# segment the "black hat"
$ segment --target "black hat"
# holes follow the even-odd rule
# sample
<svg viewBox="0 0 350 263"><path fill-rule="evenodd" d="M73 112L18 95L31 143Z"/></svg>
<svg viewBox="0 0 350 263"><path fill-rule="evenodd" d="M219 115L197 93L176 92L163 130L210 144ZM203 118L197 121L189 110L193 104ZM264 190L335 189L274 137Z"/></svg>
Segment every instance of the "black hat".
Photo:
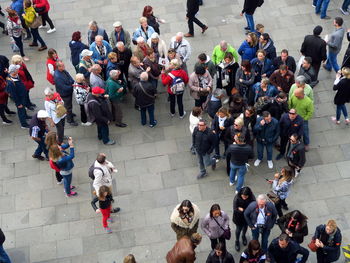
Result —
<svg viewBox="0 0 350 263"><path fill-rule="evenodd" d="M323 29L322 26L319 25L315 27L313 31L313 34L319 36L321 33Z"/></svg>

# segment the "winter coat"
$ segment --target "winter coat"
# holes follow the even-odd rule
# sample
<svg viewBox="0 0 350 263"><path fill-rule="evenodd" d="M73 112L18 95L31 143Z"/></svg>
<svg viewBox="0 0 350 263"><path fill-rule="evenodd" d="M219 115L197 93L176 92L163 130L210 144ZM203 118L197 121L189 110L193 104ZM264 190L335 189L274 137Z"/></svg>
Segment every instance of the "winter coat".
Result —
<svg viewBox="0 0 350 263"><path fill-rule="evenodd" d="M312 35L306 35L302 44L300 52L305 56L313 58L312 59L312 64L318 64L327 59L327 45L325 41L320 36Z"/></svg>
<svg viewBox="0 0 350 263"><path fill-rule="evenodd" d="M2 105L7 104L8 100L8 93L6 91L7 82L6 81L1 75L0 77L0 104Z"/></svg>
<svg viewBox="0 0 350 263"><path fill-rule="evenodd" d="M154 79L152 80L157 80L161 73L161 69L160 71L158 61L152 61L147 57L145 57L143 61L143 68L146 70L149 66L151 70L148 72L149 80Z"/></svg>
<svg viewBox="0 0 350 263"><path fill-rule="evenodd" d="M112 70L120 70L120 67L118 62L114 63L109 59L108 60L108 61L106 69L106 77L109 78L110 76L111 69ZM122 78L122 75L118 76L121 78Z"/></svg>
<svg viewBox="0 0 350 263"><path fill-rule="evenodd" d="M94 163L94 167L99 168L101 169L94 169L93 174L95 178L93 181L93 186L96 192L97 197L98 196L100 187L104 185L105 186L112 187L112 172L114 168L113 164L107 160L104 164L100 164L97 160Z"/></svg>
<svg viewBox="0 0 350 263"><path fill-rule="evenodd" d="M108 54L113 51L110 45L107 41L103 40L102 42L104 47L105 55L103 56L102 57L95 42L93 42L90 46L90 51L93 51L92 58L96 64L97 62L98 64L98 60L103 60L107 59Z"/></svg>
<svg viewBox="0 0 350 263"><path fill-rule="evenodd" d="M322 254L326 262L333 262L338 260L340 256L340 248L342 240L342 237L341 232L339 228L337 228L335 233L333 239L329 240L329 235L325 232L326 225L318 225L316 229L313 239L318 239L323 242L324 246L323 248L318 248L317 251L321 254Z"/></svg>
<svg viewBox="0 0 350 263"><path fill-rule="evenodd" d="M196 127L193 132L192 137L192 144L198 154L203 155L212 153L212 152L214 148L217 143L217 138L211 129L207 128L207 129L203 131L199 131L198 127Z"/></svg>
<svg viewBox="0 0 350 263"><path fill-rule="evenodd" d="M350 102L350 79L344 78L342 78L338 83L333 86L333 90L337 91L334 98L334 104L339 105L341 105Z"/></svg>
<svg viewBox="0 0 350 263"><path fill-rule="evenodd" d="M243 126L241 130L235 129L233 125L230 126L230 127L226 129L225 136L224 141L225 139L226 145L228 145L233 144L235 135L239 133L240 134L245 138L245 142L249 144L250 144L251 140L250 136L250 132L248 131L247 127Z"/></svg>
<svg viewBox="0 0 350 263"><path fill-rule="evenodd" d="M307 121L311 119L313 115L314 109L313 101L308 97L306 95L303 99L299 99L293 95L290 99L289 102L289 108L293 108L297 110L297 113L305 120L303 121Z"/></svg>
<svg viewBox="0 0 350 263"><path fill-rule="evenodd" d="M192 234L197 232L199 221L200 215L200 211L198 207L198 206L193 203L192 204L194 210L191 223L187 224L181 218L178 209L180 205L179 203L174 209L172 213L170 218L171 224L172 229L173 229L177 236L177 240L178 240L184 236L191 237Z"/></svg>
<svg viewBox="0 0 350 263"><path fill-rule="evenodd" d="M17 38L21 36L23 28L22 27L21 21L19 17L18 16L16 22L13 21L9 19L7 21L7 25L8 35L11 37L17 37Z"/></svg>
<svg viewBox="0 0 350 263"><path fill-rule="evenodd" d="M180 57L180 58L184 64L185 63L189 60L191 53L191 47L189 43L186 39L182 39L182 40L180 43L176 42L176 37L172 37L169 48L173 48Z"/></svg>
<svg viewBox="0 0 350 263"><path fill-rule="evenodd" d="M154 29L156 33L160 34L159 25L158 21L157 23L157 18L152 14L153 15L149 15L147 18L147 24L152 27L154 28L152 29Z"/></svg>
<svg viewBox="0 0 350 263"><path fill-rule="evenodd" d="M223 235L224 231L223 229L228 229L229 227L229 218L227 214L223 211L221 211L221 215L219 217L215 218L210 216L210 214L206 215L201 222L201 228L206 235L211 239L215 239L219 238Z"/></svg>
<svg viewBox="0 0 350 263"><path fill-rule="evenodd" d="M116 37L116 33L114 29L110 34L110 39L109 37L110 43L110 45L113 47L111 48L116 48L116 45L118 41L119 41L123 42L125 47L128 48L130 48L131 44L131 40L130 33L127 31L123 29L122 29L120 33L119 40Z"/></svg>
<svg viewBox="0 0 350 263"><path fill-rule="evenodd" d="M61 71L60 71L57 69L56 68L54 75L54 83L55 81L56 91L61 95L59 96L64 97L71 96L73 91L73 87L74 81L70 74L65 70Z"/></svg>
<svg viewBox="0 0 350 263"><path fill-rule="evenodd" d="M89 29L88 32L88 45L91 45L95 40L95 36L99 35L102 36L103 36L103 41L107 42L108 44L109 42L108 36L106 32L103 28L97 27L97 31L96 33ZM94 33L96 34L93 34Z"/></svg>
<svg viewBox="0 0 350 263"><path fill-rule="evenodd" d="M263 74L266 74L266 77L270 77L274 70L274 68L271 60L267 58L264 59L264 61L261 61L257 58L255 58L251 60L252 69L253 68L254 68L255 74L255 82L260 82Z"/></svg>
<svg viewBox="0 0 350 263"><path fill-rule="evenodd" d="M71 53L71 61L74 67L78 65L80 61L80 56L81 52L85 49L89 49L89 47L80 41L73 41L73 40L69 42L69 45Z"/></svg>
<svg viewBox="0 0 350 263"><path fill-rule="evenodd" d="M12 2L10 6L10 9L15 10L18 16L21 16L23 14L24 10L23 0L16 0L12 1ZM35 1L36 0L32 1L35 2Z"/></svg>
<svg viewBox="0 0 350 263"><path fill-rule="evenodd" d="M258 1L256 0L245 0L244 3L243 9L242 9L241 13L243 14L245 13L249 15L253 15L255 11L258 6Z"/></svg>
<svg viewBox="0 0 350 263"><path fill-rule="evenodd" d="M259 213L258 206L256 201L252 201L245 210L244 213L244 217L247 223L250 228L253 228L257 222L257 218ZM276 221L277 215L277 211L274 204L273 203L268 201L266 204L264 209L266 221L265 219L265 226L269 231L273 228Z"/></svg>
<svg viewBox="0 0 350 263"><path fill-rule="evenodd" d="M299 244L303 243L304 239L304 237L308 235L307 217L303 216L303 220L295 225L290 225L290 221L293 213L295 212L293 211L292 211L278 218L277 223L283 234L287 230L289 230L293 234L291 238L293 240Z"/></svg>
<svg viewBox="0 0 350 263"><path fill-rule="evenodd" d="M247 223L244 216L244 212L245 210L249 205L251 203L255 201L255 197L252 193L245 201L241 196L241 190L239 193L235 195L233 202L233 215L232 220L235 224L239 226L243 226L247 225ZM245 209L242 211L241 211L238 209L239 207Z"/></svg>
<svg viewBox="0 0 350 263"><path fill-rule="evenodd" d="M267 98L263 97L258 99L258 101L254 106L258 115L261 115L263 111L268 111L274 119L280 120L282 114L288 112L289 108L288 107L288 103L287 101L283 102L278 102L276 98L277 97L271 98Z"/></svg>
<svg viewBox="0 0 350 263"><path fill-rule="evenodd" d="M35 20L36 16L36 12L33 6L31 6L29 7L24 9L24 16L22 16L24 20L27 27L31 27L30 26Z"/></svg>
<svg viewBox="0 0 350 263"><path fill-rule="evenodd" d="M224 122L223 126L225 129L223 130L220 129L219 124L219 119L218 115L215 114L215 115L212 122L211 129L216 132L214 133L216 134L220 137L222 136L220 135L225 135L226 132L226 128L228 128L233 125L234 119L230 117L227 117Z"/></svg>
<svg viewBox="0 0 350 263"><path fill-rule="evenodd" d="M6 71L5 73L5 69L8 69L9 65L9 60L6 56L0 55L0 76L2 76L5 80L8 74L7 73Z"/></svg>
<svg viewBox="0 0 350 263"><path fill-rule="evenodd" d="M291 155L288 155L290 148L290 147L294 146L289 142L288 143L286 153L286 157L288 164L290 164L292 166L296 166L301 168L305 165L306 161L305 152L305 147L303 143L301 142L294 148L293 149L290 154Z"/></svg>
<svg viewBox="0 0 350 263"><path fill-rule="evenodd" d="M18 78L13 78L9 76L7 79L7 86L6 90L17 107L21 105L26 106L26 89L22 81Z"/></svg>
<svg viewBox="0 0 350 263"><path fill-rule="evenodd" d="M23 62L20 66L18 74L20 79L23 83L25 86L27 91L28 91L34 87L34 82L31 75L28 70L25 64Z"/></svg>
<svg viewBox="0 0 350 263"><path fill-rule="evenodd" d="M208 95L210 91L206 91L204 92L199 90L202 88L208 88L208 86L211 90L213 86L212 79L212 78L209 73L208 70L206 70L203 76L199 76L194 72L190 75L188 85L190 89L190 95L193 99L197 100L201 97L199 96L206 96Z"/></svg>
<svg viewBox="0 0 350 263"><path fill-rule="evenodd" d="M275 49L274 43L272 39L269 39L269 40L263 47L261 43L259 43L259 45L258 49L262 49L265 50L266 54L266 58L270 59L272 61L277 57L276 52L276 47Z"/></svg>
<svg viewBox="0 0 350 263"><path fill-rule="evenodd" d="M131 84L132 89L133 88L138 84L140 80L140 76L143 71L144 73L144 69L141 66L137 67L132 64L129 65L128 74L128 79Z"/></svg>
<svg viewBox="0 0 350 263"><path fill-rule="evenodd" d="M94 87L98 87L105 88L105 81L103 80L101 75L94 74L92 71L89 78L89 82L92 88Z"/></svg>
<svg viewBox="0 0 350 263"><path fill-rule="evenodd" d="M126 88L127 88L125 84L120 80L114 80L110 76L106 82L105 89L106 94L108 94L111 101L120 101L125 94ZM118 91L123 88L123 91L119 92Z"/></svg>
<svg viewBox="0 0 350 263"><path fill-rule="evenodd" d="M77 104L82 105L87 101L87 97L89 93L89 86L83 83L79 83L75 82L73 85L73 90Z"/></svg>
<svg viewBox="0 0 350 263"><path fill-rule="evenodd" d="M304 69L302 66L300 69L298 76L302 75L303 76L306 78L306 81L304 81L312 87L312 88L317 85L318 81L317 79L317 75L313 67L311 65L309 69Z"/></svg>
<svg viewBox="0 0 350 263"><path fill-rule="evenodd" d="M278 91L276 87L272 85L268 84L267 89L266 91L263 91L261 87L261 83L259 82L256 83L252 86L254 87L252 87L255 94L254 101L255 103L258 99L258 98L266 96L269 97L273 97L277 96L279 92Z"/></svg>
<svg viewBox="0 0 350 263"><path fill-rule="evenodd" d="M167 87L167 90L168 94L174 95L173 94L171 91L171 86L173 82L172 76L171 78L169 75L169 74L161 74L161 78L163 85ZM169 72L176 77L180 77L184 82L186 85L189 81L189 78L187 74L184 70L180 69L175 69Z"/></svg>
<svg viewBox="0 0 350 263"><path fill-rule="evenodd" d="M238 50L239 55L241 56L241 60L248 60L250 61L256 57L257 46L252 47L249 43L245 40L241 45Z"/></svg>
<svg viewBox="0 0 350 263"><path fill-rule="evenodd" d="M181 263L179 262L194 263L196 260L195 253L194 248L195 250L195 247L192 242L188 236L185 236L178 240L172 249L167 253L166 258L167 263Z"/></svg>
<svg viewBox="0 0 350 263"><path fill-rule="evenodd" d="M198 13L199 9L199 1L197 0L187 0L187 12L186 17L191 18L193 17Z"/></svg>
<svg viewBox="0 0 350 263"><path fill-rule="evenodd" d="M258 118L254 127L254 131L256 135L257 142L261 143L265 143L272 144L278 139L280 133L279 130L279 125L278 120L272 117L271 122L269 123L265 123L265 125L261 125L260 123L263 118L262 116Z"/></svg>
<svg viewBox="0 0 350 263"><path fill-rule="evenodd" d="M215 46L213 50L212 56L212 60L216 66L217 65L224 59L226 53L230 53L233 55L234 59L234 61L238 63L239 59L238 52L229 44L227 45L227 49L226 51L222 51L220 45Z"/></svg>
<svg viewBox="0 0 350 263"><path fill-rule="evenodd" d="M227 154L225 155L230 155L230 162L235 165L240 166L246 165L248 162L248 160L253 158L254 157L253 150L251 146L247 144L230 144L227 149L225 153Z"/></svg>
<svg viewBox="0 0 350 263"><path fill-rule="evenodd" d="M133 94L135 98L135 104L141 108L144 108L155 104L155 95L157 94L157 90L155 86L153 86L151 82L145 81L141 81L134 87ZM141 89L141 85L142 83L142 87Z"/></svg>
<svg viewBox="0 0 350 263"><path fill-rule="evenodd" d="M287 72L284 76L282 76L279 70L275 70L271 75L269 79L271 84L275 86L276 88L280 87L282 90L284 92L288 94L292 85L295 83L295 80L293 72L289 70Z"/></svg>
<svg viewBox="0 0 350 263"><path fill-rule="evenodd" d="M346 67L350 67L350 43L349 44L344 56L341 68ZM346 32L347 40L350 42L350 32Z"/></svg>
<svg viewBox="0 0 350 263"><path fill-rule="evenodd" d="M93 100L96 102L90 102L88 108L89 106L89 112L94 116L96 124L98 125L102 124L106 124L113 119L112 113L111 112L107 101L104 97L100 96L99 97L95 96L90 93L87 98L87 102Z"/></svg>
<svg viewBox="0 0 350 263"><path fill-rule="evenodd" d="M291 72L295 73L296 69L296 63L294 57L290 56L287 57L286 61L282 61L282 60L281 56L277 57L273 60L273 62L274 67L277 71L279 69L280 65L286 65Z"/></svg>
<svg viewBox="0 0 350 263"><path fill-rule="evenodd" d="M281 117L279 122L280 128L280 132L281 136L284 136L289 137L293 134L297 134L300 138L302 136L304 131L303 124L303 120L301 116L299 115L298 114L294 120L291 120L288 113L284 113Z"/></svg>
<svg viewBox="0 0 350 263"><path fill-rule="evenodd" d="M239 67L238 63L233 61L229 64L225 64L227 63L221 62L217 67L217 88L223 88L230 91L235 87L236 79L236 74ZM226 95L232 95L230 94L232 93L228 94Z"/></svg>
<svg viewBox="0 0 350 263"><path fill-rule="evenodd" d="M307 262L308 257L310 252L306 249L300 246L299 244L292 240L289 241L287 247L283 249L281 249L278 242L279 238L275 238L271 243L268 248L268 257L269 257L271 261L269 262L274 263L295 263L298 255L302 255L302 259L297 262L303 263Z"/></svg>
<svg viewBox="0 0 350 263"><path fill-rule="evenodd" d="M219 258L216 254L214 249L213 251L211 251L207 258L206 263L233 263L235 262L233 256L227 251Z"/></svg>
<svg viewBox="0 0 350 263"><path fill-rule="evenodd" d="M243 70L240 67L237 71L235 81L236 81L235 86L238 90L240 94L244 99L244 100L248 105L252 105L253 103L254 97L254 93L252 89L252 86L255 82L255 78L256 78L254 69L252 67L251 73L249 74L245 74ZM240 80L241 79L244 81L240 82Z"/></svg>
<svg viewBox="0 0 350 263"><path fill-rule="evenodd" d="M132 56L132 53L130 49L126 47L125 48L123 52L121 52L115 48L114 47L113 52L117 53L118 57L118 62L120 66L122 73L126 75L127 78L129 66L130 64L130 60Z"/></svg>
<svg viewBox="0 0 350 263"><path fill-rule="evenodd" d="M138 37L143 37L145 42L147 42L151 37L154 32L155 34L155 31L153 27L148 25L146 31L144 31L141 25L140 25L133 34L132 39L132 40L136 42Z"/></svg>
<svg viewBox="0 0 350 263"><path fill-rule="evenodd" d="M49 4L48 0L34 0L32 1L34 6L35 4L37 8L45 7L44 11L38 13L41 15L41 14L49 12L50 8L50 4Z"/></svg>

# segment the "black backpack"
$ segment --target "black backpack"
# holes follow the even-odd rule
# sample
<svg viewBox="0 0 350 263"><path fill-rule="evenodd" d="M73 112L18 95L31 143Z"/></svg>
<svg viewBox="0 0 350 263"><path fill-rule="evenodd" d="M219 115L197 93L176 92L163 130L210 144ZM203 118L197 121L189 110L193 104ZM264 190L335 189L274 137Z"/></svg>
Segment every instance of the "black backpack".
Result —
<svg viewBox="0 0 350 263"><path fill-rule="evenodd" d="M104 174L103 169L99 167L95 167L94 164L94 162L89 168L88 173L89 177L93 180L95 179L94 172L95 169L100 170L102 173L102 177Z"/></svg>

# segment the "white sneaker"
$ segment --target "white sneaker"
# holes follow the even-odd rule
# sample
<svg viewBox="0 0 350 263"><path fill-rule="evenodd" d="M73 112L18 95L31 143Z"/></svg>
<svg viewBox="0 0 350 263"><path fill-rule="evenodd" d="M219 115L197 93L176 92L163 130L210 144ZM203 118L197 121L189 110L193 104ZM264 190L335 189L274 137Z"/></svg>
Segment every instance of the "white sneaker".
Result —
<svg viewBox="0 0 350 263"><path fill-rule="evenodd" d="M254 163L255 168L256 167L260 165L261 160L257 159Z"/></svg>
<svg viewBox="0 0 350 263"><path fill-rule="evenodd" d="M81 123L82 126L91 126L93 124L91 122L87 122L85 123Z"/></svg>
<svg viewBox="0 0 350 263"><path fill-rule="evenodd" d="M268 160L267 162L268 164L268 168L271 169L273 168L273 164L272 160Z"/></svg>
<svg viewBox="0 0 350 263"><path fill-rule="evenodd" d="M63 178L61 181L57 182L58 186L59 185L63 184Z"/></svg>
<svg viewBox="0 0 350 263"><path fill-rule="evenodd" d="M236 196L238 193L237 189L235 192Z"/></svg>
<svg viewBox="0 0 350 263"><path fill-rule="evenodd" d="M44 29L48 28L48 25L42 26L44 25L40 25L39 28L40 29Z"/></svg>
<svg viewBox="0 0 350 263"><path fill-rule="evenodd" d="M344 15L349 15L349 12L345 10L344 11L341 7L340 10Z"/></svg>
<svg viewBox="0 0 350 263"><path fill-rule="evenodd" d="M186 111L184 111L183 115L178 118L183 119L185 117L186 113Z"/></svg>
<svg viewBox="0 0 350 263"><path fill-rule="evenodd" d="M232 186L235 184L230 182L229 185Z"/></svg>
<svg viewBox="0 0 350 263"><path fill-rule="evenodd" d="M295 178L297 178L300 174L300 172L296 171L295 174Z"/></svg>
<svg viewBox="0 0 350 263"><path fill-rule="evenodd" d="M170 113L171 117L174 117L175 116L175 112L174 114Z"/></svg>
<svg viewBox="0 0 350 263"><path fill-rule="evenodd" d="M49 34L57 31L56 30L55 28L51 29L50 29L46 32Z"/></svg>

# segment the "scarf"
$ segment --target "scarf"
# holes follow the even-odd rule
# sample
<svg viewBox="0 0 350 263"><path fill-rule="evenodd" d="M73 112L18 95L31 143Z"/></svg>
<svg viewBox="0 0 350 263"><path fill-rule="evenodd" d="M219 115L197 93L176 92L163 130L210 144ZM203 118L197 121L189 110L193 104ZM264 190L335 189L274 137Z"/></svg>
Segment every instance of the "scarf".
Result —
<svg viewBox="0 0 350 263"><path fill-rule="evenodd" d="M120 30L122 31L118 33L119 32L115 32L116 41L118 42L120 41L124 43L125 43L125 41L124 30Z"/></svg>
<svg viewBox="0 0 350 263"><path fill-rule="evenodd" d="M12 17L8 16L9 20L10 20L15 23L17 24L19 17L18 16Z"/></svg>
<svg viewBox="0 0 350 263"><path fill-rule="evenodd" d="M45 97L45 100L48 101L62 101L62 99L59 94L60 93L55 92L53 95L53 98L51 98Z"/></svg>

